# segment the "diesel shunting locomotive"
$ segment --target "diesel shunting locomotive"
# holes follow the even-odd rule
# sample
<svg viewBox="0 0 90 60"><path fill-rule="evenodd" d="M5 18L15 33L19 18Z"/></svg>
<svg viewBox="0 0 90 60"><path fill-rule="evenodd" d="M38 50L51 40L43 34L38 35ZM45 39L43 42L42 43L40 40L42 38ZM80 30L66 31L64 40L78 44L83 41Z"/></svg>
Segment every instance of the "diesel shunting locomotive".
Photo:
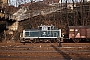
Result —
<svg viewBox="0 0 90 60"><path fill-rule="evenodd" d="M23 30L23 34L20 35L22 35L21 38L21 42L28 42L26 41L35 42L57 42L61 41L62 37L61 36L61 29L56 29L53 25L49 26L44 25L40 24L42 25L38 26L38 29L29 29Z"/></svg>

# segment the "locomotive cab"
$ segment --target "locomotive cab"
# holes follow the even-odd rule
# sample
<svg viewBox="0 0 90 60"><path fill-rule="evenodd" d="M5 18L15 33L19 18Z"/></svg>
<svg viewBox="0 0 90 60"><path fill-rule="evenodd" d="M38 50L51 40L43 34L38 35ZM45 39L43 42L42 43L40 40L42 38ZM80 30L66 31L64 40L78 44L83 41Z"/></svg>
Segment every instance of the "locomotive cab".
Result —
<svg viewBox="0 0 90 60"><path fill-rule="evenodd" d="M49 26L44 25L40 24L42 25L38 26L39 28L39 30L54 30L54 26L53 25Z"/></svg>

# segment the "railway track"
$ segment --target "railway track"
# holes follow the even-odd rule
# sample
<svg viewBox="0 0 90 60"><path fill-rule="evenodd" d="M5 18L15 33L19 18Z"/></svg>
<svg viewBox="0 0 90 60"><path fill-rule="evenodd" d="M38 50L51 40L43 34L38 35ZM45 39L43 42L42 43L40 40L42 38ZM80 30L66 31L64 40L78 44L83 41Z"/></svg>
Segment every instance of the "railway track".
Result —
<svg viewBox="0 0 90 60"><path fill-rule="evenodd" d="M61 43L62 47L57 46L60 45L57 43L43 43L45 44L41 43L37 43L33 44L35 43L30 44L28 43L24 45L20 43L9 44L5 44L5 45L1 43L0 46L0 60L12 60L10 59L15 60L29 60L27 59L32 60L90 60L90 44L88 43L78 43L72 44L74 43L70 43L66 44L68 43L62 43L62 45Z"/></svg>
<svg viewBox="0 0 90 60"><path fill-rule="evenodd" d="M0 47L3 46L32 46L30 47L34 46L35 47L36 45L38 48L41 44L42 47L50 47L52 45L56 46L56 47L60 45L63 47L89 47L90 45L90 43L60 43L62 44L56 43L24 43L26 44L20 43L0 43Z"/></svg>

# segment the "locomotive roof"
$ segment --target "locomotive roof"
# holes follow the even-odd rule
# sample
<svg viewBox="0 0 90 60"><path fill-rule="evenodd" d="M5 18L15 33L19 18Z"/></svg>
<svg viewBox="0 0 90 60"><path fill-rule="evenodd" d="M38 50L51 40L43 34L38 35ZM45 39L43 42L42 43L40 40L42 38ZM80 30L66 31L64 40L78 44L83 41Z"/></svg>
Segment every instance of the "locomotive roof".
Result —
<svg viewBox="0 0 90 60"><path fill-rule="evenodd" d="M50 27L54 25L50 24L52 25L42 25L42 24L38 27L42 27L45 26Z"/></svg>
<svg viewBox="0 0 90 60"><path fill-rule="evenodd" d="M69 26L69 28L90 28L90 26Z"/></svg>
<svg viewBox="0 0 90 60"><path fill-rule="evenodd" d="M37 29L25 29L26 31L33 30L39 30Z"/></svg>

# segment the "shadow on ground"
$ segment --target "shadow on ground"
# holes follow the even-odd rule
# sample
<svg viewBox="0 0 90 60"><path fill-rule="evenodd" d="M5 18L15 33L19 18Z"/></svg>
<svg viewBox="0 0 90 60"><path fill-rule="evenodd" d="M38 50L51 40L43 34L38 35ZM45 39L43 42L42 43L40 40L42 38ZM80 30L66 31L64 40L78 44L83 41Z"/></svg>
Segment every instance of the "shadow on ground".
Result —
<svg viewBox="0 0 90 60"><path fill-rule="evenodd" d="M50 45L61 55L62 55L65 60L71 60L72 58L67 54L62 51L53 45Z"/></svg>

